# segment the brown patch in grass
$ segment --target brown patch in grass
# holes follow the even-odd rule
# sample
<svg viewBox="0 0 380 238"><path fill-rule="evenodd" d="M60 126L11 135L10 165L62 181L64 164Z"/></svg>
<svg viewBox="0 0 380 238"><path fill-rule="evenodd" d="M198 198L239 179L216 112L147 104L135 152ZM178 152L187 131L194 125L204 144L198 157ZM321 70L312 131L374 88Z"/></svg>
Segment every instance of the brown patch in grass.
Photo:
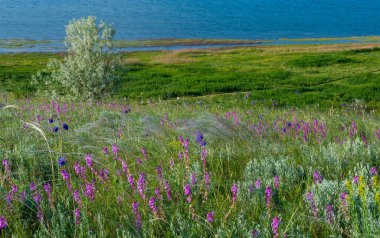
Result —
<svg viewBox="0 0 380 238"><path fill-rule="evenodd" d="M123 58L122 60L122 64L127 65L137 65L141 64L141 61L137 58Z"/></svg>
<svg viewBox="0 0 380 238"><path fill-rule="evenodd" d="M180 49L182 50L167 51L163 52L163 54L153 58L153 62L157 63L166 64L174 64L189 63L194 62L197 60L196 59L192 57L192 56L198 52L202 52L200 50L186 49Z"/></svg>

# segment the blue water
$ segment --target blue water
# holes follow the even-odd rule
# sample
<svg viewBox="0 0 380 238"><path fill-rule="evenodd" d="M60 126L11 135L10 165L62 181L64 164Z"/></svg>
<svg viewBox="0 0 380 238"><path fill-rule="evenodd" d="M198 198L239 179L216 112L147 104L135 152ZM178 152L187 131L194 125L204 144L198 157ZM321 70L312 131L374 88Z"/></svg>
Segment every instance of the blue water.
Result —
<svg viewBox="0 0 380 238"><path fill-rule="evenodd" d="M57 39L65 38L64 26L72 19L90 15L94 15L107 22L113 22L117 30L117 39L180 38L218 38L251 39L265 39L319 37L335 37L373 35L380 35L380 0L134 0L0 0L0 38Z"/></svg>

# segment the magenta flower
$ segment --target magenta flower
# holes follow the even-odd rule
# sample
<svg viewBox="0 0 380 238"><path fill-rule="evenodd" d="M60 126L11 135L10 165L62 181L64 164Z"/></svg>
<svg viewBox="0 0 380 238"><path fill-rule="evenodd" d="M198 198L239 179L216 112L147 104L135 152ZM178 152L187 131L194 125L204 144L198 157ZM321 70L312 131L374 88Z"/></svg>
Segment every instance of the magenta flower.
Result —
<svg viewBox="0 0 380 238"><path fill-rule="evenodd" d="M190 185L188 184L186 184L184 189L184 193L187 198L188 199L186 199L189 204L192 200L191 191Z"/></svg>
<svg viewBox="0 0 380 238"><path fill-rule="evenodd" d="M161 200L162 198L161 192L159 187L155 188L155 194L158 200Z"/></svg>
<svg viewBox="0 0 380 238"><path fill-rule="evenodd" d="M212 211L208 213L207 216L207 220L210 224L211 223L214 221L214 212Z"/></svg>
<svg viewBox="0 0 380 238"><path fill-rule="evenodd" d="M29 186L29 187L31 191L35 191L37 188L36 184L33 182L31 182Z"/></svg>
<svg viewBox="0 0 380 238"><path fill-rule="evenodd" d="M82 202L80 196L79 191L80 190L76 189L73 194L74 201L80 206L82 205Z"/></svg>
<svg viewBox="0 0 380 238"><path fill-rule="evenodd" d="M277 238L279 237L279 233L278 228L279 228L280 218L276 216L276 217L273 218L272 222L272 226L273 236L274 234L273 238Z"/></svg>
<svg viewBox="0 0 380 238"><path fill-rule="evenodd" d="M115 142L112 147L112 152L113 152L115 156L117 156L119 149L119 148Z"/></svg>
<svg viewBox="0 0 380 238"><path fill-rule="evenodd" d="M8 226L8 223L4 216L0 216L0 231L4 229Z"/></svg>

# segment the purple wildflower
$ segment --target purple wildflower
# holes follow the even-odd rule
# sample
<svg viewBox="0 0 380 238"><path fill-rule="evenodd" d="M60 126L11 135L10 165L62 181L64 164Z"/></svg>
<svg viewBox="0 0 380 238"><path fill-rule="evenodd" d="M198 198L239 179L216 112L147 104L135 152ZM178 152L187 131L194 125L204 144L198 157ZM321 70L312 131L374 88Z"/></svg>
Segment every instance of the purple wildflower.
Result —
<svg viewBox="0 0 380 238"><path fill-rule="evenodd" d="M354 184L357 184L359 181L359 176L354 176L353 179Z"/></svg>
<svg viewBox="0 0 380 238"><path fill-rule="evenodd" d="M53 131L53 132L57 133L55 132L58 132L59 128L56 126L54 126Z"/></svg>
<svg viewBox="0 0 380 238"><path fill-rule="evenodd" d="M274 235L273 238L277 238L279 237L279 233L278 228L279 228L280 218L276 216L276 217L273 218L272 222L271 226L272 224L272 228L273 234Z"/></svg>
<svg viewBox="0 0 380 238"><path fill-rule="evenodd" d="M35 191L37 187L35 183L33 182L31 182L29 186L29 187L31 191Z"/></svg>
<svg viewBox="0 0 380 238"><path fill-rule="evenodd" d="M85 157L85 160L87 164L87 166L91 168L92 166L92 156L89 154L88 153Z"/></svg>
<svg viewBox="0 0 380 238"><path fill-rule="evenodd" d="M373 175L377 175L378 171L376 167L372 167L370 170L370 174Z"/></svg>
<svg viewBox="0 0 380 238"><path fill-rule="evenodd" d="M77 208L74 210L75 224L79 224L80 223L81 213L79 208Z"/></svg>
<svg viewBox="0 0 380 238"><path fill-rule="evenodd" d="M257 179L255 183L256 190L257 188L258 190L261 186L261 180L259 179Z"/></svg>
<svg viewBox="0 0 380 238"><path fill-rule="evenodd" d="M161 192L159 187L158 186L155 190L155 194L157 198L157 199L161 200L162 198Z"/></svg>
<svg viewBox="0 0 380 238"><path fill-rule="evenodd" d="M191 186L194 186L197 182L196 173L192 173L191 176Z"/></svg>
<svg viewBox="0 0 380 238"><path fill-rule="evenodd" d="M67 161L64 157L60 157L58 161L58 165L61 167L65 165L67 162Z"/></svg>
<svg viewBox="0 0 380 238"><path fill-rule="evenodd" d="M88 183L87 185L86 183L85 196L87 197L92 201L94 201L95 191L95 187L93 183Z"/></svg>
<svg viewBox="0 0 380 238"><path fill-rule="evenodd" d="M232 198L232 202L235 203L237 199L238 188L237 184L233 184L233 186L231 188Z"/></svg>
<svg viewBox="0 0 380 238"><path fill-rule="evenodd" d="M42 198L41 194L37 193L33 196L34 203L35 202L38 206L42 200Z"/></svg>
<svg viewBox="0 0 380 238"><path fill-rule="evenodd" d="M68 130L69 129L67 124L65 122L62 126L63 130Z"/></svg>
<svg viewBox="0 0 380 238"><path fill-rule="evenodd" d="M266 187L265 194L266 206L268 214L270 210L270 205L272 194L271 189L270 187Z"/></svg>
<svg viewBox="0 0 380 238"><path fill-rule="evenodd" d="M333 207L330 203L329 205L327 205L326 211L326 215L327 221L331 224L335 223L334 222L334 214Z"/></svg>
<svg viewBox="0 0 380 238"><path fill-rule="evenodd" d="M201 142L203 139L203 133L202 133L199 131L197 131L196 134L196 142Z"/></svg>
<svg viewBox="0 0 380 238"><path fill-rule="evenodd" d="M7 227L8 225L8 223L4 216L0 216L0 231Z"/></svg>
<svg viewBox="0 0 380 238"><path fill-rule="evenodd" d="M339 197L340 197L341 203L342 201L343 206L346 206L347 198L348 193L346 192L342 192Z"/></svg>
<svg viewBox="0 0 380 238"><path fill-rule="evenodd" d="M191 192L191 188L189 184L186 184L184 189L184 193L187 198L186 201L190 203L192 200Z"/></svg>
<svg viewBox="0 0 380 238"><path fill-rule="evenodd" d="M211 223L214 221L214 212L212 211L208 213L207 216L207 220L210 224Z"/></svg>
<svg viewBox="0 0 380 238"><path fill-rule="evenodd" d="M317 184L317 183L321 183L323 179L323 178L317 170L315 170L313 174L314 183Z"/></svg>
<svg viewBox="0 0 380 238"><path fill-rule="evenodd" d="M53 118L50 118L49 121L50 125L51 124L54 122Z"/></svg>
<svg viewBox="0 0 380 238"><path fill-rule="evenodd" d="M80 206L81 206L82 202L80 196L79 191L80 190L76 189L73 194L74 201Z"/></svg>
<svg viewBox="0 0 380 238"><path fill-rule="evenodd" d="M208 189L210 186L210 174L207 172L206 171L204 178L205 185Z"/></svg>
<svg viewBox="0 0 380 238"><path fill-rule="evenodd" d="M157 175L160 180L162 180L163 177L162 172L162 167L160 164L158 167L157 165L156 172L157 170Z"/></svg>
<svg viewBox="0 0 380 238"><path fill-rule="evenodd" d="M312 213L313 213L315 219L317 219L318 215L318 210L316 204L315 206L314 197L314 193L310 191L309 191L306 196L306 197L310 204L312 209Z"/></svg>
<svg viewBox="0 0 380 238"><path fill-rule="evenodd" d="M104 147L103 150L104 154L107 155L108 155L109 151L110 150L106 147Z"/></svg>
<svg viewBox="0 0 380 238"><path fill-rule="evenodd" d="M139 204L138 202L134 201L132 204L132 209L135 216L136 222L137 229L138 227L140 230L141 226L141 215L138 210Z"/></svg>
<svg viewBox="0 0 380 238"><path fill-rule="evenodd" d="M120 150L116 143L114 143L112 147L112 152L113 152L116 157L117 155L119 150Z"/></svg>
<svg viewBox="0 0 380 238"><path fill-rule="evenodd" d="M149 201L149 206L152 211L155 215L157 214L158 210L155 204L156 200L155 196L154 198L153 196Z"/></svg>
<svg viewBox="0 0 380 238"><path fill-rule="evenodd" d="M259 237L260 233L255 229L254 228L251 232L251 237L256 238L254 237Z"/></svg>
<svg viewBox="0 0 380 238"><path fill-rule="evenodd" d="M137 187L140 195L144 200L145 198L145 194L146 184L145 173L141 172L138 180Z"/></svg>
<svg viewBox="0 0 380 238"><path fill-rule="evenodd" d="M279 182L279 177L277 174L274 178L274 185L277 190L279 189L279 184L280 180Z"/></svg>
<svg viewBox="0 0 380 238"><path fill-rule="evenodd" d="M166 180L164 184L164 185L166 192L168 200L171 201L171 191L170 186L168 181Z"/></svg>
<svg viewBox="0 0 380 238"><path fill-rule="evenodd" d="M61 172L61 174L64 180L67 181L68 181L70 177L66 170L62 169Z"/></svg>

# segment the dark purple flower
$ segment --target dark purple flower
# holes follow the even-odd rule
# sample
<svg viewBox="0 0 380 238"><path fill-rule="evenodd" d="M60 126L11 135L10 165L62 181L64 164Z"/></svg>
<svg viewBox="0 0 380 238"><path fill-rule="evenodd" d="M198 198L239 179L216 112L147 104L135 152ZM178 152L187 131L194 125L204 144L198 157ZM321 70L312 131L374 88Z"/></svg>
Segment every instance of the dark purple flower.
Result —
<svg viewBox="0 0 380 238"><path fill-rule="evenodd" d="M255 229L254 228L251 232L251 237L253 237L254 238L259 236L261 234Z"/></svg>
<svg viewBox="0 0 380 238"><path fill-rule="evenodd" d="M117 155L119 150L121 149L116 145L118 144L114 143L112 147L112 153L113 151L114 155Z"/></svg>
<svg viewBox="0 0 380 238"><path fill-rule="evenodd" d="M59 128L56 126L54 126L53 131L54 132L58 132Z"/></svg>
<svg viewBox="0 0 380 238"><path fill-rule="evenodd" d="M343 206L346 206L346 201L348 193L346 192L342 192L339 197L340 197L341 203L342 201Z"/></svg>
<svg viewBox="0 0 380 238"><path fill-rule="evenodd" d="M68 130L68 126L65 122L62 126L63 130Z"/></svg>
<svg viewBox="0 0 380 238"><path fill-rule="evenodd" d="M0 231L7 227L8 225L8 223L4 216L0 216Z"/></svg>
<svg viewBox="0 0 380 238"><path fill-rule="evenodd" d="M197 131L196 134L196 142L201 142L203 139L203 133L202 133L199 131Z"/></svg>
<svg viewBox="0 0 380 238"><path fill-rule="evenodd" d="M214 212L212 211L208 213L207 216L207 220L210 224L211 223L214 221Z"/></svg>
<svg viewBox="0 0 380 238"><path fill-rule="evenodd" d="M50 118L49 121L50 124L54 122L53 118Z"/></svg>
<svg viewBox="0 0 380 238"><path fill-rule="evenodd" d="M67 162L67 161L64 157L60 157L58 161L58 165L61 167L65 165Z"/></svg>
<svg viewBox="0 0 380 238"><path fill-rule="evenodd" d="M210 174L207 172L206 171L204 178L205 185L208 189L210 185Z"/></svg>
<svg viewBox="0 0 380 238"><path fill-rule="evenodd" d="M108 155L109 151L110 150L106 147L104 147L103 150L104 154L107 155Z"/></svg>

